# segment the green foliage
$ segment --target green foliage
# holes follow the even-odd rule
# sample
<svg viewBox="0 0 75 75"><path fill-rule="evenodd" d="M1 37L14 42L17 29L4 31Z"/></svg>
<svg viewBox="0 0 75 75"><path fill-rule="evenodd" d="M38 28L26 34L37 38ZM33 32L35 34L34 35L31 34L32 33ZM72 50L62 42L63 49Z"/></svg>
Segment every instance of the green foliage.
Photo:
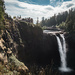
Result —
<svg viewBox="0 0 75 75"><path fill-rule="evenodd" d="M9 57L9 60L10 64L8 64L12 67L9 67L13 70L16 68L20 67L18 66L23 67L25 65L17 59L16 58L13 54Z"/></svg>
<svg viewBox="0 0 75 75"><path fill-rule="evenodd" d="M8 22L12 21L12 20L11 16L6 13L4 13L4 17L6 22Z"/></svg>
<svg viewBox="0 0 75 75"><path fill-rule="evenodd" d="M13 19L16 19L16 16L14 16Z"/></svg>
<svg viewBox="0 0 75 75"><path fill-rule="evenodd" d="M3 0L1 0L0 3L0 21L3 20L4 12L4 4Z"/></svg>
<svg viewBox="0 0 75 75"><path fill-rule="evenodd" d="M0 75L61 75L60 74L56 69L56 71L51 68L53 67L48 65L44 68L42 67L38 67L37 65L30 66L30 68L29 72L28 72L25 74L22 72L23 73L19 72L15 71L17 70L13 70L15 69L14 64L9 63L9 65L8 65L10 69L7 69L4 65L0 64ZM12 59L15 59L14 55L13 57L12 55Z"/></svg>
<svg viewBox="0 0 75 75"><path fill-rule="evenodd" d="M65 22L68 15L68 12L66 11L62 13L60 13L57 15L53 14L55 15L53 16L48 19L42 19L42 21L40 23L41 26L49 26L47 27L51 26L55 26L61 24L63 22Z"/></svg>
<svg viewBox="0 0 75 75"><path fill-rule="evenodd" d="M0 0L0 31L4 29L4 12L5 8L4 5L4 1L2 0Z"/></svg>
<svg viewBox="0 0 75 75"><path fill-rule="evenodd" d="M5 66L0 63L0 72L3 73L8 73L9 71Z"/></svg>
<svg viewBox="0 0 75 75"><path fill-rule="evenodd" d="M43 26L42 28L43 30L46 29L46 26Z"/></svg>
<svg viewBox="0 0 75 75"><path fill-rule="evenodd" d="M24 72L25 71L24 69L26 69L24 63L21 62L13 54L11 56L9 56L8 61L10 62L8 63L9 69L12 73L16 75L23 75L24 74L25 75L25 72ZM23 70L19 70L19 66L21 69L23 68ZM24 71L23 71L24 70Z"/></svg>
<svg viewBox="0 0 75 75"><path fill-rule="evenodd" d="M57 71L55 71L52 69L52 65L51 68L48 64L44 69L43 67L39 67L36 65L32 66L31 65L29 75L59 75L61 74Z"/></svg>
<svg viewBox="0 0 75 75"><path fill-rule="evenodd" d="M5 28L5 26L4 25L0 25L0 30L4 30Z"/></svg>
<svg viewBox="0 0 75 75"><path fill-rule="evenodd" d="M3 65L0 63L0 75L21 75L20 72L15 71L15 70L10 71L10 69L8 69Z"/></svg>
<svg viewBox="0 0 75 75"><path fill-rule="evenodd" d="M58 27L61 29L66 29L65 22L62 22Z"/></svg>
<svg viewBox="0 0 75 75"><path fill-rule="evenodd" d="M56 26L56 25L60 28L65 30L70 33L74 33L75 31L75 10L71 9L70 11L69 9L69 13L66 11L62 13L60 13L57 15L52 16L50 19L44 19L46 20L43 19L40 23L41 26Z"/></svg>
<svg viewBox="0 0 75 75"><path fill-rule="evenodd" d="M66 27L66 31L70 33L74 33L75 31L75 10L71 10L73 9L69 10L69 14L66 20L66 25L65 23Z"/></svg>

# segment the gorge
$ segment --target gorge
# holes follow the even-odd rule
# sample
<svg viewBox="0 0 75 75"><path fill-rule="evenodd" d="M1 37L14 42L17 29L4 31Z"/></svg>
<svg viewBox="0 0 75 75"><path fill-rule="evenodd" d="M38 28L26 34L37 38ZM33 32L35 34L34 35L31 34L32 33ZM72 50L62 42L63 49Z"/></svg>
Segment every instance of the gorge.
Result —
<svg viewBox="0 0 75 75"><path fill-rule="evenodd" d="M62 70L62 72L68 72L72 70L70 68L74 69L74 66L73 67L69 65L72 65L69 63L70 61L69 57L70 58L74 58L67 55L71 54L68 52L70 51L69 48L70 44L69 46L70 43L68 42L69 40L68 41L69 36L66 32L63 37L62 33L65 33L61 31L56 31L44 30L42 33L42 31L39 27L35 27L36 29L34 29L32 26L32 29L30 27L31 27L30 25L27 29L26 26L27 27L26 25L22 25L22 23L17 25L20 25L18 26L19 28L20 34L23 41L23 44L27 47L24 47L23 53L21 52L18 53L20 54L18 55L20 59L21 60L28 66L35 64L39 65L40 66L45 66L49 64L50 65L51 65L51 61L53 61L54 65L53 63L53 67L58 67L56 68L60 67L64 67L62 68L58 68ZM60 45L61 45L61 49L62 53L61 51L62 54L60 55L59 49L59 45ZM58 41L56 37L57 36L58 36L59 40L61 39L61 40L60 44L58 44ZM67 45L68 49L67 47L68 50L66 52L66 44L67 42L68 47ZM22 59L20 53L22 53L23 56L25 57ZM25 32L28 34L22 34L22 32L25 33ZM35 31L36 33L36 34L34 33ZM29 31L28 28L30 29ZM35 30L31 30L33 29ZM54 35L56 34L56 36ZM65 42L66 39L66 43ZM62 59L62 63L61 61ZM74 64L74 62L72 63ZM63 50L65 51L62 51ZM23 54L24 53L24 56Z"/></svg>
<svg viewBox="0 0 75 75"><path fill-rule="evenodd" d="M73 70L75 69L74 64L74 60L71 61L73 61L73 65L72 65L70 60L72 59L69 58L73 58L74 59L73 56L69 56L71 52L72 54L73 52L69 49L74 49L74 46L72 45L70 45L70 40L68 40L69 38L72 39L67 35L69 34L64 34L65 38L60 34L64 33L60 31L52 31L46 30L42 31L42 30L39 26L35 26L31 24L28 24L24 22L18 21L13 21L11 19L9 23L5 23L7 24L5 25L9 27L2 33L2 37L1 38L6 42L3 42L3 45L7 47L4 49L5 53L3 54L7 53L8 57L6 58L9 58L13 60L13 54L12 57L10 53L10 55L6 52L11 51L12 51L12 52L16 58L25 64L30 70L31 67L30 66L38 65L38 67L44 67L48 65L51 67L52 67L53 72L54 74L54 70L58 71L58 67L60 70L61 69L63 68L59 68L60 67L67 68L63 70L65 71L69 71L70 69L66 67L69 67L73 69ZM68 50L66 54L65 50L63 54L62 47L64 51L65 49L65 39L68 45ZM64 60L64 62L63 60L61 64L61 60L61 59ZM73 43L74 45L74 41L71 40ZM60 45L58 42L59 39ZM58 41L57 39L56 37L58 37ZM1 52L3 52L3 48L2 50ZM46 74L46 75L50 75L48 74L50 73ZM60 53L62 53L62 54L61 56ZM61 49L61 52L59 50ZM64 56L64 59L62 59L63 58ZM2 48L4 47L0 47ZM67 58L66 56L67 54ZM62 58L60 57L62 56ZM66 57L66 61L65 59ZM59 48L60 46L60 49Z"/></svg>

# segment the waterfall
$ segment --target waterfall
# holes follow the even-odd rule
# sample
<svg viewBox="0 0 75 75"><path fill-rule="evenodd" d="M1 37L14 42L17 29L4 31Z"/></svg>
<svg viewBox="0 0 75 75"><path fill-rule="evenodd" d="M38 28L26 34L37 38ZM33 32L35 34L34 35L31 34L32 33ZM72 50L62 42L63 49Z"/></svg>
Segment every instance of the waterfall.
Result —
<svg viewBox="0 0 75 75"><path fill-rule="evenodd" d="M63 34L60 34L60 36L62 39L63 40L61 44L61 42L60 38L57 36L56 36L58 44L59 50L61 61L61 67L58 69L63 72L68 72L73 71L71 69L67 67L66 56L66 46L65 39Z"/></svg>

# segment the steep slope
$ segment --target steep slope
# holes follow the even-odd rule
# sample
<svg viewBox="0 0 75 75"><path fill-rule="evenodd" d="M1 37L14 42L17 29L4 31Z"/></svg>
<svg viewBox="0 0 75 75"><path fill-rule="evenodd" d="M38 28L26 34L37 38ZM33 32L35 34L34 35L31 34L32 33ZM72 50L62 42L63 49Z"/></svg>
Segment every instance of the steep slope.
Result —
<svg viewBox="0 0 75 75"><path fill-rule="evenodd" d="M5 72L6 71L7 71L6 74L9 73L10 74L11 73L15 74L13 73L14 69L18 75L18 71L20 75L22 73L20 72L26 73L28 70L28 68L21 62L15 57L17 57L18 49L18 45L19 47L22 43L20 36L19 31L14 21L9 17L8 16L6 13L5 20L5 29L3 29L1 30L0 41L0 62L2 63L1 66L3 63L3 67L1 72L2 74L3 69L6 68ZM3 73L5 73L4 71Z"/></svg>

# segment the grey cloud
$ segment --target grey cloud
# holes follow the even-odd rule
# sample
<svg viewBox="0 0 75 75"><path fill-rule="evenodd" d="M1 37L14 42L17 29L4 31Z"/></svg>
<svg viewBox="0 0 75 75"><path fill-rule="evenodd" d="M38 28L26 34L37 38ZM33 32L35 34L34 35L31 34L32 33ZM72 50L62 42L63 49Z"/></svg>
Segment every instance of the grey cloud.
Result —
<svg viewBox="0 0 75 75"><path fill-rule="evenodd" d="M68 4L66 7L68 8L73 6L75 4Z"/></svg>
<svg viewBox="0 0 75 75"><path fill-rule="evenodd" d="M50 10L54 10L52 8L48 7L45 9Z"/></svg>

